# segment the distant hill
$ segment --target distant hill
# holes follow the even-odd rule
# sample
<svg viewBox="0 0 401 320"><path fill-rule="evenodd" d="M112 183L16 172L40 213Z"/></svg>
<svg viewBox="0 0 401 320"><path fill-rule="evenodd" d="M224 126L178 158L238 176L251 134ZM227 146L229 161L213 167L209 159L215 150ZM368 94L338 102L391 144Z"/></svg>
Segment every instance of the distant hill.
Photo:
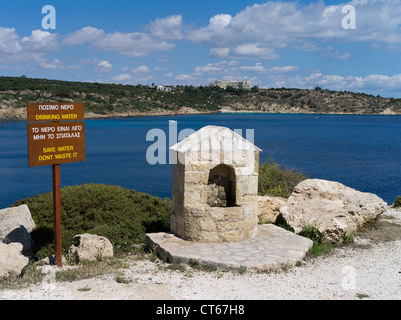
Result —
<svg viewBox="0 0 401 320"><path fill-rule="evenodd" d="M86 118L117 117L151 115L163 115L216 112L245 112L292 113L325 114L401 114L401 99L387 98L354 92L324 90L318 87L313 90L299 89L259 89L255 87L250 90L235 89L229 87L225 90L215 87L175 86L171 92L158 91L154 88L141 85L102 84L98 83L76 82L42 79L32 79L23 77L0 77L0 119L6 120L21 119L26 119L26 106L28 102L85 102Z"/></svg>

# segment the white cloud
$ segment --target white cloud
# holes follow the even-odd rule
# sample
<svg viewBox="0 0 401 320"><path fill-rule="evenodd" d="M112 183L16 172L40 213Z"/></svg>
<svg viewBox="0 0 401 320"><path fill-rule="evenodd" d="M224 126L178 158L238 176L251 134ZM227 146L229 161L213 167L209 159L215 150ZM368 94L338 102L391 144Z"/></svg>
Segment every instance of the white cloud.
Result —
<svg viewBox="0 0 401 320"><path fill-rule="evenodd" d="M224 60L219 62L207 64L208 65L204 66L195 67L193 75L201 75L205 73L212 74L223 74L237 72L237 67L239 63L238 61L234 60Z"/></svg>
<svg viewBox="0 0 401 320"><path fill-rule="evenodd" d="M260 47L260 43L245 43L232 48L210 48L210 57L213 58L218 58L218 57L222 58L245 59L267 59L265 60L275 59L279 58L279 56L274 49L266 47Z"/></svg>
<svg viewBox="0 0 401 320"><path fill-rule="evenodd" d="M67 35L63 41L63 43L70 46L81 45L85 43L92 42L105 36L105 32L103 30L88 26L74 32L74 33Z"/></svg>
<svg viewBox="0 0 401 320"><path fill-rule="evenodd" d="M131 75L127 74L119 74L121 75L114 76L112 79L117 82L125 82L131 79L132 78Z"/></svg>
<svg viewBox="0 0 401 320"><path fill-rule="evenodd" d="M253 65L241 65L238 60L223 60L219 62L211 63L204 66L199 66L194 68L194 72L190 76L194 82L202 84L208 84L216 80L234 80L238 81L243 80L252 80L252 82L256 84L260 84L260 80L259 77L249 77L252 75L258 74L256 75L266 74L269 70L265 68L261 62L258 62ZM183 80L188 80L187 77L183 77L182 81ZM209 76L213 74L213 77Z"/></svg>
<svg viewBox="0 0 401 320"><path fill-rule="evenodd" d="M211 18L210 17L209 23L210 21L209 27L212 29L219 29L227 27L231 22L232 20L232 16L228 14L218 14Z"/></svg>
<svg viewBox="0 0 401 320"><path fill-rule="evenodd" d="M155 66L153 69L153 70L157 71L161 71L168 70L164 67Z"/></svg>
<svg viewBox="0 0 401 320"><path fill-rule="evenodd" d="M45 58L41 57L38 59L38 63L40 67L47 69L55 69L59 70L66 69L79 69L83 67L79 65L75 65L65 66L59 59L55 58L53 60L49 61Z"/></svg>
<svg viewBox="0 0 401 320"><path fill-rule="evenodd" d="M163 41L157 41L153 39L147 35L143 33L126 33L114 32L116 33L106 35L101 39L92 43L93 46L99 49L117 51L121 54L130 57L138 57L145 56L152 52L161 51L167 51L173 48L175 46Z"/></svg>
<svg viewBox="0 0 401 320"><path fill-rule="evenodd" d="M82 64L97 64L101 61L99 59L95 58L90 58L86 59L80 59L78 62Z"/></svg>
<svg viewBox="0 0 401 320"><path fill-rule="evenodd" d="M321 51L321 48L317 46L314 42L306 40L300 43L296 43L293 45L294 49L295 49L302 52L308 52Z"/></svg>
<svg viewBox="0 0 401 320"><path fill-rule="evenodd" d="M211 48L210 51L210 57L214 58L217 57L228 57L230 52L230 48L228 47L222 48L216 47L218 48Z"/></svg>
<svg viewBox="0 0 401 320"><path fill-rule="evenodd" d="M145 56L152 52L164 51L168 51L175 47L175 45L163 41L157 40L144 33L140 33L136 32L132 33L124 33L120 32L106 33L102 30L91 27L86 27L69 35L64 39L63 43L69 45L80 45L88 43L93 47L100 50L115 51L122 55L130 57L140 57Z"/></svg>
<svg viewBox="0 0 401 320"><path fill-rule="evenodd" d="M240 66L239 69L243 71L252 72L262 72L266 70L262 64L263 63L257 63L253 66Z"/></svg>
<svg viewBox="0 0 401 320"><path fill-rule="evenodd" d="M242 44L235 48L233 51L234 54L240 57L257 57L265 59L275 59L279 57L279 56L272 48L260 47L260 43L250 43L246 44Z"/></svg>
<svg viewBox="0 0 401 320"><path fill-rule="evenodd" d="M276 73L281 73L294 71L298 69L296 66L289 66L279 67L278 66L270 68L270 71Z"/></svg>
<svg viewBox="0 0 401 320"><path fill-rule="evenodd" d="M22 47L20 44L19 37L14 28L6 28L0 27L0 53L3 55L7 55L16 54L22 51Z"/></svg>
<svg viewBox="0 0 401 320"><path fill-rule="evenodd" d="M378 88L382 90L393 90L398 91L401 86L401 74L397 74L392 76L375 74L364 77L354 77L352 85L356 88L369 89Z"/></svg>
<svg viewBox="0 0 401 320"><path fill-rule="evenodd" d="M17 65L12 65L6 64L8 65L0 65L0 68L3 69L7 69L19 71L24 70L24 67L21 65L15 64Z"/></svg>
<svg viewBox="0 0 401 320"><path fill-rule="evenodd" d="M154 78L152 75L146 76L141 76L144 74L138 73L137 73L133 75L127 73L123 73L112 77L112 80L118 83L145 83L153 79Z"/></svg>
<svg viewBox="0 0 401 320"><path fill-rule="evenodd" d="M191 75L185 74L181 74L177 76L176 75L175 80L183 82L190 82L194 80L194 77Z"/></svg>
<svg viewBox="0 0 401 320"><path fill-rule="evenodd" d="M146 83L154 79L154 76L150 75L149 76L145 76L137 78L136 79L137 82L140 83Z"/></svg>
<svg viewBox="0 0 401 320"><path fill-rule="evenodd" d="M47 32L39 30L33 30L30 36L24 37L21 39L14 28L6 28L0 27L0 63L29 63L34 62L36 63L43 62L44 55L49 52L58 50L57 35Z"/></svg>
<svg viewBox="0 0 401 320"><path fill-rule="evenodd" d="M227 42L231 42L224 38L228 37L227 36L231 38L231 31L229 27L232 20L232 16L227 14L220 14L210 18L208 26L199 29L189 30L186 34L187 39L196 43L210 44L214 48L218 47L223 50L226 47L221 45Z"/></svg>
<svg viewBox="0 0 401 320"><path fill-rule="evenodd" d="M167 73L163 76L169 77L173 77L175 75L171 72Z"/></svg>
<svg viewBox="0 0 401 320"><path fill-rule="evenodd" d="M341 51L337 50L331 46L327 46L322 52L322 55L328 56L339 60L346 60L350 57L350 53L342 53Z"/></svg>
<svg viewBox="0 0 401 320"><path fill-rule="evenodd" d="M196 67L194 71L196 73L210 73L219 72L223 70L222 66L219 64L207 64L206 66L200 67Z"/></svg>
<svg viewBox="0 0 401 320"><path fill-rule="evenodd" d="M143 65L141 66L140 66L137 68L132 70L133 73L147 73L149 72L149 68L147 66Z"/></svg>
<svg viewBox="0 0 401 320"><path fill-rule="evenodd" d="M268 77L268 87L287 87L311 89L315 88L317 86L327 89L338 90L344 90L377 94L378 92L388 96L394 95L394 93L398 92L401 85L401 74L389 75L373 74L363 77L350 75L346 76L332 74L315 73L303 76L298 75L294 76L286 77L285 74L273 75Z"/></svg>
<svg viewBox="0 0 401 320"><path fill-rule="evenodd" d="M34 51L53 51L58 50L58 44L56 40L57 36L46 31L38 30L33 30L30 37L23 37L21 41L22 45L28 48L29 46L29 50Z"/></svg>
<svg viewBox="0 0 401 320"><path fill-rule="evenodd" d="M400 27L401 23L401 0L374 0L370 1L354 0L349 3L355 6L357 17L357 28L353 30L346 30L342 28L342 20L345 16L342 11L343 4L326 6L323 1L313 2L307 5L303 4L298 1L269 1L262 4L256 4L247 7L233 16L226 14L219 14L211 18L207 26L199 28L193 28L186 33L185 38L193 42L210 46L210 57L222 57L275 59L280 56L275 52L277 48L289 47L302 51L320 51L324 54L335 59L346 60L350 57L350 53L340 51L330 47L320 48L319 43L335 42L342 43L367 42L371 44L401 47Z"/></svg>
<svg viewBox="0 0 401 320"><path fill-rule="evenodd" d="M258 79L257 77L250 78L247 76L235 76L227 75L222 77L222 80L229 81L242 81L251 80L255 85L255 81L259 80Z"/></svg>
<svg viewBox="0 0 401 320"><path fill-rule="evenodd" d="M181 15L172 15L165 18L158 18L154 21L149 24L150 31L153 36L163 39L182 39L182 23L183 23Z"/></svg>
<svg viewBox="0 0 401 320"><path fill-rule="evenodd" d="M47 61L43 61L39 62L39 64L42 68L49 69L62 69L63 67L63 66L60 60L56 58L49 62Z"/></svg>
<svg viewBox="0 0 401 320"><path fill-rule="evenodd" d="M106 61L100 61L96 67L95 71L99 73L104 73L111 72L112 70L112 66L110 62Z"/></svg>

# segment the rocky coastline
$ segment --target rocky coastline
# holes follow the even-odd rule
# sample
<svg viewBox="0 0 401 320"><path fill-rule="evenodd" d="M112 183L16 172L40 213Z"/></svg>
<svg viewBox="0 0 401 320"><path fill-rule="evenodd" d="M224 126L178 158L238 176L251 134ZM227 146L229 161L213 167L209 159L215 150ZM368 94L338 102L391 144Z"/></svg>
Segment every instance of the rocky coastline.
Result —
<svg viewBox="0 0 401 320"><path fill-rule="evenodd" d="M191 108L184 107L178 110L172 110L156 109L151 111L143 112L136 111L122 112L115 112L100 114L92 112L85 112L85 119L109 119L122 118L135 117L158 116L164 116L187 115L206 114L219 113L215 111L201 111ZM5 109L0 109L0 122L19 121L27 121L27 112L26 108L19 108L15 109L11 108Z"/></svg>
<svg viewBox="0 0 401 320"><path fill-rule="evenodd" d="M201 111L191 108L186 107L176 110L157 109L150 111L143 112L137 111L104 113L85 112L85 119L108 119L123 118L136 117L159 116L193 115L210 114L222 113L227 114L301 114L320 115L324 114L331 115L366 115L362 113L332 112L323 113L319 113L290 109L289 110L283 109L276 109L268 111L259 110L241 109L237 110L226 108L215 111ZM26 108L8 108L6 109L0 109L0 122L19 121L26 121L27 119ZM390 110L386 110L381 113L375 114L373 115L399 115L399 113Z"/></svg>
<svg viewBox="0 0 401 320"><path fill-rule="evenodd" d="M255 87L250 90L225 90L214 87L175 86L170 92L161 92L149 86L139 85L125 85L73 82L43 79L34 79L11 77L2 77L0 84L0 121L25 120L27 103L34 102L54 101L61 102L84 102L87 119L98 119L124 117L153 116L219 113L256 113L309 114L396 115L401 114L401 98L381 97L363 93L344 91L335 91L317 87L313 89L279 88L264 89Z"/></svg>

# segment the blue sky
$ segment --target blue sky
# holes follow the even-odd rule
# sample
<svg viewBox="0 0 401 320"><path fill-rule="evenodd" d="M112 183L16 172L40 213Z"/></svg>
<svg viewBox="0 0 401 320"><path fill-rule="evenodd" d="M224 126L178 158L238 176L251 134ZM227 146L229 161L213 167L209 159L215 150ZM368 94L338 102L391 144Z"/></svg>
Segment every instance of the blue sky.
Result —
<svg viewBox="0 0 401 320"><path fill-rule="evenodd" d="M0 75L11 76L25 75L29 77L77 81L131 84L206 85L217 79L234 80L251 80L253 85L261 87L322 88L362 92L389 97L401 97L401 0L305 1L256 1L245 0L159 1L51 0L46 1L16 0L1 6L0 15ZM56 29L43 29L42 20L48 15L41 10L46 5L52 5L55 9ZM355 15L348 10L354 8Z"/></svg>

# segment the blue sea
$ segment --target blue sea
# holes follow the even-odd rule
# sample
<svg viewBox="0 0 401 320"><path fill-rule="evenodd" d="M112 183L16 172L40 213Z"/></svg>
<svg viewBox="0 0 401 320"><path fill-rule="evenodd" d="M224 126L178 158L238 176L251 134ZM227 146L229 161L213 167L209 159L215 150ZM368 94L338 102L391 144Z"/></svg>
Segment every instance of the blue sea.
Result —
<svg viewBox="0 0 401 320"><path fill-rule="evenodd" d="M98 183L117 185L164 198L171 198L172 184L172 165L168 164L149 165L146 158L146 151L156 142L145 139L151 129L162 129L166 134L166 158L168 163L168 150L169 136L169 120L176 120L178 133L185 129L197 130L207 125L225 126L231 129L242 129L244 138L246 129L254 129L254 144L263 150L260 156L260 164L272 157L277 163L306 173L309 177L337 181L361 191L375 193L390 205L401 192L401 116L321 115L245 114L212 114L163 117L146 117L100 120L86 120L86 161L61 165L61 182L62 186ZM8 207L17 200L52 191L52 173L51 166L29 168L27 152L27 124L23 121L0 123L0 208Z"/></svg>

